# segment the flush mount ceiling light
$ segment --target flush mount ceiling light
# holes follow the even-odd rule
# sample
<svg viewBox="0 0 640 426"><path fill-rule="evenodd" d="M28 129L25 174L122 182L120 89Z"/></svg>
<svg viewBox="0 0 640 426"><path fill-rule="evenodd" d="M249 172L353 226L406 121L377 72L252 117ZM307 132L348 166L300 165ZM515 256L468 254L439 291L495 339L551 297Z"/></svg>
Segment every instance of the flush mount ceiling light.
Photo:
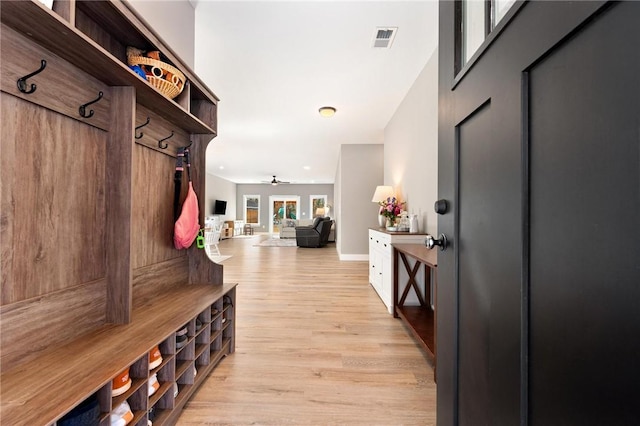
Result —
<svg viewBox="0 0 640 426"><path fill-rule="evenodd" d="M328 118L333 116L336 112L336 108L328 106L324 106L324 107L319 108L319 112L322 117L324 117Z"/></svg>

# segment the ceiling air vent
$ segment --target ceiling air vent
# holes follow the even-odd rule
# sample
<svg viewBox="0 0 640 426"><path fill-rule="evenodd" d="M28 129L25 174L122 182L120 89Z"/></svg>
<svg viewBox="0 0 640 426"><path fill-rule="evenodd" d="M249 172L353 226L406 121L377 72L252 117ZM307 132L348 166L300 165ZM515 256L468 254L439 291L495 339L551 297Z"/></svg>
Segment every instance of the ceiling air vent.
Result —
<svg viewBox="0 0 640 426"><path fill-rule="evenodd" d="M379 27L375 30L373 46L375 48L390 48L395 37L397 31L397 27Z"/></svg>

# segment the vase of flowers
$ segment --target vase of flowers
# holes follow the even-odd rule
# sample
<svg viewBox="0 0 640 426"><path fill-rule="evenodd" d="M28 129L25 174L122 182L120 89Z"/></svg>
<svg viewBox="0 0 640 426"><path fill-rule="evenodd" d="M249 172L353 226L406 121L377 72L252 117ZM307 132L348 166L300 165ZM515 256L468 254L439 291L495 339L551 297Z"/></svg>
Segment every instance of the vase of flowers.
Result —
<svg viewBox="0 0 640 426"><path fill-rule="evenodd" d="M400 214L405 203L400 201L395 197L389 197L385 200L383 200L378 203L380 206L379 215L385 218L387 228L394 227L396 219Z"/></svg>

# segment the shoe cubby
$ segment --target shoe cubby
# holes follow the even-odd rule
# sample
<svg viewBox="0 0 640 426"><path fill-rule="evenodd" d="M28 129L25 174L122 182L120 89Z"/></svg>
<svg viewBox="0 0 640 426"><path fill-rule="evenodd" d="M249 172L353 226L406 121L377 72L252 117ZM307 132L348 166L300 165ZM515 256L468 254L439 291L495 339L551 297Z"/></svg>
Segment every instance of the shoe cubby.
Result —
<svg viewBox="0 0 640 426"><path fill-rule="evenodd" d="M128 403L134 416L132 421L128 424L132 424L136 425L139 421L144 420L146 421L147 409L148 393L147 382L145 381L142 386L139 387L127 400Z"/></svg>
<svg viewBox="0 0 640 426"><path fill-rule="evenodd" d="M98 401L100 414L99 426L111 426L111 414L116 413L119 406L126 401L134 417L127 425L146 425L149 419L155 425L166 425L175 424L182 408L200 384L204 382L211 371L224 357L234 351L233 345L235 312L232 303L223 303L223 296L228 293L234 301L235 285L225 285L214 293L211 302L197 309L190 319L184 320L178 317L169 334L156 339L145 338L152 332L144 325L120 332L114 332L115 337L101 334L100 338L119 338L122 345L118 353L112 353L101 362L128 356L131 347L139 354L133 363L126 363L108 376L109 380L100 384L97 392L89 393L77 403L78 407L86 402L83 400L90 397ZM112 395L113 381L128 367L131 386L119 395ZM187 342L182 348L176 348L176 333L187 324ZM156 345L160 351L162 360L155 368L151 368L151 353ZM152 395L150 391L150 380L153 375L157 377L159 387ZM79 346L76 348L78 360L84 359L90 351ZM141 324L149 324L153 315L146 313L140 316ZM139 336L141 341L131 340L129 333ZM202 323L201 327L196 331L196 319ZM162 304L156 311L163 312ZM47 424L56 424L54 420ZM89 351L82 354L83 349Z"/></svg>
<svg viewBox="0 0 640 426"><path fill-rule="evenodd" d="M180 376L177 376L176 381L178 389L178 394L175 399L177 404L184 405L194 385L195 377L195 370L194 363L190 362L184 370Z"/></svg>
<svg viewBox="0 0 640 426"><path fill-rule="evenodd" d="M232 322L234 318L234 313L233 308L234 310L233 302L230 296L225 296L223 299L223 312L221 321L223 330L225 330L229 327ZM226 337L229 337L230 333L226 333Z"/></svg>
<svg viewBox="0 0 640 426"><path fill-rule="evenodd" d="M169 364L172 358L175 353L175 346L170 339L166 339L158 345L162 358L162 362L156 367L149 366L149 375L154 374L160 371L165 371L164 367ZM151 352L148 353L149 358L149 364L151 361Z"/></svg>
<svg viewBox="0 0 640 426"><path fill-rule="evenodd" d="M153 393L149 392L149 405L152 406L169 390L174 380L175 376L175 365L173 362L169 362L163 366L159 368L155 374L157 378L159 388Z"/></svg>

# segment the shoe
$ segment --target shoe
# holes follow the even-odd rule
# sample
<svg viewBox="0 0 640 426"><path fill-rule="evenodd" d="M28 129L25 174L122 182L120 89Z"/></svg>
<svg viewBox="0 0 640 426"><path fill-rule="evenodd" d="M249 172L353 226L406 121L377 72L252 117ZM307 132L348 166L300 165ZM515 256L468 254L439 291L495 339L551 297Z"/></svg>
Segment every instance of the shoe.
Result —
<svg viewBox="0 0 640 426"><path fill-rule="evenodd" d="M126 400L114 409L110 415L110 420L111 426L125 426L133 420L134 416L129 405Z"/></svg>
<svg viewBox="0 0 640 426"><path fill-rule="evenodd" d="M99 423L100 413L100 407L96 396L95 394L85 400L56 422L58 426L75 426L96 425Z"/></svg>
<svg viewBox="0 0 640 426"><path fill-rule="evenodd" d="M186 335L179 335L181 336L176 336L176 349L179 349L186 345L188 338Z"/></svg>
<svg viewBox="0 0 640 426"><path fill-rule="evenodd" d="M184 326L177 331L176 332L176 336L182 336L187 334L188 326L186 323Z"/></svg>
<svg viewBox="0 0 640 426"><path fill-rule="evenodd" d="M196 323L195 328L196 332L200 330L202 327L202 323L198 317L196 320Z"/></svg>
<svg viewBox="0 0 640 426"><path fill-rule="evenodd" d="M112 382L112 397L115 397L121 395L127 391L131 387L132 381L129 375L129 366L127 368L115 377Z"/></svg>
<svg viewBox="0 0 640 426"><path fill-rule="evenodd" d="M194 378L195 379L197 375L197 370L194 366L194 376L193 374Z"/></svg>
<svg viewBox="0 0 640 426"><path fill-rule="evenodd" d="M212 307L211 309L211 313L212 317L216 316L219 312L216 308Z"/></svg>
<svg viewBox="0 0 640 426"><path fill-rule="evenodd" d="M174 393L174 398L178 396L179 390L178 386L176 382L173 383Z"/></svg>
<svg viewBox="0 0 640 426"><path fill-rule="evenodd" d="M148 384L148 396L150 396L154 394L160 387L160 385L157 379L157 374L153 374L149 379Z"/></svg>
<svg viewBox="0 0 640 426"><path fill-rule="evenodd" d="M163 360L161 353L159 349L159 346L155 346L149 353L149 370L153 370L161 364Z"/></svg>

